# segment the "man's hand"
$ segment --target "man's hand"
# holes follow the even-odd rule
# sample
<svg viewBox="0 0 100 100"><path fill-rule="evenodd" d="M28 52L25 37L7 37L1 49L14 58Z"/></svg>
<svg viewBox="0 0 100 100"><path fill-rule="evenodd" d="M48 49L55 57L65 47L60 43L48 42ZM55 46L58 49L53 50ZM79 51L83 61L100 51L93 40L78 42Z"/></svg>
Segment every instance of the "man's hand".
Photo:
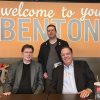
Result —
<svg viewBox="0 0 100 100"><path fill-rule="evenodd" d="M7 92L3 93L3 95L7 96L11 95L11 92Z"/></svg>
<svg viewBox="0 0 100 100"><path fill-rule="evenodd" d="M47 73L45 72L43 75L44 79L47 79L48 77Z"/></svg>
<svg viewBox="0 0 100 100"><path fill-rule="evenodd" d="M82 90L84 91L79 92L81 98L85 98L89 96L92 92L92 90L88 88L86 89Z"/></svg>

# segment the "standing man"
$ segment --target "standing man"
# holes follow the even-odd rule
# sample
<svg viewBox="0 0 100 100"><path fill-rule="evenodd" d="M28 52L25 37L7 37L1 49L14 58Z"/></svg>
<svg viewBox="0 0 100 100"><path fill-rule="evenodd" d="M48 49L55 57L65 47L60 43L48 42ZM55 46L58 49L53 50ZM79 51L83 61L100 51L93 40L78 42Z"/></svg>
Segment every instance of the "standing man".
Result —
<svg viewBox="0 0 100 100"><path fill-rule="evenodd" d="M10 67L8 71L8 77L5 83L4 88L4 93L2 94L7 95L11 95L11 93L22 94L37 94L42 92L44 88L43 85L42 69L40 64L35 62L32 60L32 56L34 51L34 49L32 45L27 44L23 46L21 50L22 54L22 58L23 56L22 60L11 66Z"/></svg>
<svg viewBox="0 0 100 100"><path fill-rule="evenodd" d="M69 47L63 47L61 50L61 57L63 62L64 63L53 70L53 76L52 83L50 89L49 93L50 91L51 93L66 94L80 94L81 99L82 98L85 98L89 96L92 93L94 93L94 85L95 79L93 73L90 69L86 61L77 61L73 60L73 52L71 48Z"/></svg>
<svg viewBox="0 0 100 100"><path fill-rule="evenodd" d="M57 34L56 26L52 24L51 24L47 26L47 34L49 38L46 42L42 43L40 49L38 57L39 64L40 63L42 64L43 72L43 76L46 82L44 83L46 83L45 86L45 92L48 92L48 88L51 82L52 78L52 73L53 67L59 66L57 65L60 64L60 59L61 61L60 56L60 50L63 46L67 45L65 46L69 46L67 42L63 40L57 38L56 34Z"/></svg>

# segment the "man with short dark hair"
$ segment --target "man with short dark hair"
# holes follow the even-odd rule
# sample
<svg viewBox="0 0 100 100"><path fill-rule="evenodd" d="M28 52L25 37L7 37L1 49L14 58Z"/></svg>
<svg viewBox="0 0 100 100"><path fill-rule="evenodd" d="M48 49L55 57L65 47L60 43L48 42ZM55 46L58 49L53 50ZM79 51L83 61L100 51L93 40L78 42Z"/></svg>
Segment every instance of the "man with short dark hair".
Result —
<svg viewBox="0 0 100 100"><path fill-rule="evenodd" d="M92 93L94 93L94 86L95 78L92 71L90 69L86 61L75 61L73 58L73 52L71 48L66 46L62 48L61 51L62 64L62 65L59 66L53 70L53 75L51 87L50 86L49 92L52 93L68 94L80 94L81 99L82 98L85 98L89 96Z"/></svg>
<svg viewBox="0 0 100 100"><path fill-rule="evenodd" d="M43 84L42 69L40 64L35 62L32 60L32 56L34 51L34 49L32 45L27 44L23 46L21 50L22 54L22 58L23 57L21 61L17 62L16 64L12 64L9 68L8 73L8 77L5 83L4 88L4 93L2 94L6 95L10 95L11 93L22 94L37 94L42 92L44 88Z"/></svg>
<svg viewBox="0 0 100 100"><path fill-rule="evenodd" d="M39 64L40 63L42 64L43 72L43 76L46 82L44 83L46 83L45 86L45 92L48 92L48 88L51 82L52 78L52 73L53 67L55 67L59 64L60 64L61 59L60 58L60 51L61 47L66 46L64 45L69 46L67 42L58 38L57 38L56 34L57 34L56 26L52 24L51 24L47 26L47 34L49 38L46 42L42 43L40 49L38 57Z"/></svg>

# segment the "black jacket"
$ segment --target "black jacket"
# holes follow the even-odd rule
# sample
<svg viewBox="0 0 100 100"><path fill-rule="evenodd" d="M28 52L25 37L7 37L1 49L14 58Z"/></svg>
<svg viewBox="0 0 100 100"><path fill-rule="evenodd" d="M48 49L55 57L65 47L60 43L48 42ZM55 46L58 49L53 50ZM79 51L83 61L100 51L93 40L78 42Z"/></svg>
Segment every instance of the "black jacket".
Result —
<svg viewBox="0 0 100 100"><path fill-rule="evenodd" d="M87 88L90 88L94 93L94 82L96 81L92 71L90 69L86 61L74 61L74 73L75 79L76 87L78 91L79 92ZM49 88L49 93L56 93L61 94L62 93L63 85L63 77L64 67L65 66L61 65L59 66L53 70L53 74L52 78L53 76L52 83Z"/></svg>
<svg viewBox="0 0 100 100"><path fill-rule="evenodd" d="M42 43L40 49L38 57L38 62L42 64L43 72L43 73L46 72L47 72L47 71L46 67L49 53L50 49L50 44L48 39L46 42ZM69 46L67 42L63 40L57 38L57 46L55 48L59 58L61 61L60 55L60 51L62 47L66 45L67 46Z"/></svg>

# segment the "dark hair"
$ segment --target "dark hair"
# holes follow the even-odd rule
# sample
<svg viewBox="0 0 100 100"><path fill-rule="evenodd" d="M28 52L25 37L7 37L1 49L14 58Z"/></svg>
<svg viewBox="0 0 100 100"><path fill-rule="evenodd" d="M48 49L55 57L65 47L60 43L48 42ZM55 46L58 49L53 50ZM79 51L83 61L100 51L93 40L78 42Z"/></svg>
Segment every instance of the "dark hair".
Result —
<svg viewBox="0 0 100 100"><path fill-rule="evenodd" d="M34 51L34 49L32 45L27 44L23 45L23 46L21 50L22 53L26 48L31 48L33 53Z"/></svg>
<svg viewBox="0 0 100 100"><path fill-rule="evenodd" d="M72 54L73 52L72 48L66 45L62 47L60 51L60 55L62 50L62 49L67 48L71 51Z"/></svg>
<svg viewBox="0 0 100 100"><path fill-rule="evenodd" d="M47 27L48 30L48 27L54 27L54 28L56 32L56 26L52 24L49 24Z"/></svg>

